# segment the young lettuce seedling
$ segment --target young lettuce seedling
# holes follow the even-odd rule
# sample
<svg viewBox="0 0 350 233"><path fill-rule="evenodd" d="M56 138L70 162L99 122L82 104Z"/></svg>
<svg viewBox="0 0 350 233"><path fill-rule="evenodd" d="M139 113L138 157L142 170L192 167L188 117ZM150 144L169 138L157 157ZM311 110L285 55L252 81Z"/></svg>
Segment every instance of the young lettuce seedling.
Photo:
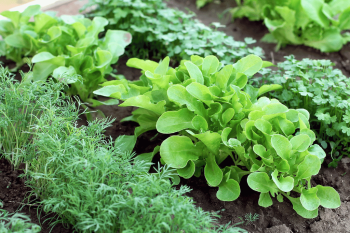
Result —
<svg viewBox="0 0 350 233"><path fill-rule="evenodd" d="M193 176L199 177L203 170L209 186L218 187L217 198L223 201L233 201L240 196L240 182L243 176L248 175L248 185L254 190L260 192L259 205L266 207L272 205L272 196L283 202L283 197L289 199L297 213L306 218L317 217L319 204L327 208L336 208L340 206L340 199L338 194L333 188L320 186L312 187L310 181L312 176L318 174L323 160L326 155L321 147L312 143L316 140L315 134L310 130L309 113L303 109L289 109L277 100L259 96L269 91L281 89L280 85L263 85L258 89L246 85L249 79L262 68L272 64L254 55L250 55L231 65L223 66L215 56L200 57L192 56L190 61L182 61L180 66L174 69L169 67L169 56L159 63L132 58L127 62L128 66L141 69L143 74L138 81L116 80L104 83L102 88L93 93L125 101L118 106L132 106L137 107L132 116L125 119L137 122L140 126L135 129L135 136L154 129L163 134L179 133L166 139L161 145L160 150L161 160L169 166L176 169L179 176L189 179ZM226 159L233 161L231 166L219 166ZM290 196L291 192L300 193L298 198Z"/></svg>

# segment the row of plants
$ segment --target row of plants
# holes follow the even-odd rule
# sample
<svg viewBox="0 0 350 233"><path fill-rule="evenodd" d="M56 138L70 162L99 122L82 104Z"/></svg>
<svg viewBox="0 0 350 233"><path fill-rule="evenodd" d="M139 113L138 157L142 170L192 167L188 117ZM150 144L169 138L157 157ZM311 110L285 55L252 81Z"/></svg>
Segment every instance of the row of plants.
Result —
<svg viewBox="0 0 350 233"><path fill-rule="evenodd" d="M249 80L256 88L263 84L280 84L283 88L279 91L266 93L268 97L277 99L288 106L294 108L305 108L310 114L310 123L312 128L317 135L318 141L323 148L329 150L333 160L329 165L335 167L337 166L337 162L344 156L350 156L349 150L350 122L350 102L348 97L350 93L349 87L350 81L340 70L332 67L334 64L328 60L316 60L304 59L301 61L296 60L293 55L289 55L284 62L278 63L277 70L266 69L261 72L261 77Z"/></svg>
<svg viewBox="0 0 350 233"><path fill-rule="evenodd" d="M314 143L317 135L310 129L310 113L304 109L290 109L275 99L260 96L271 91L279 90L283 87L277 84L263 85L258 89L246 84L261 68L273 65L254 55L250 55L231 65L224 66L215 56L200 57L193 54L190 60L183 60L176 69L169 67L170 60L168 56L159 63L132 58L128 60L127 65L142 70L142 75L139 80L133 81L122 79L104 82L102 88L94 92L95 94L123 100L122 107L132 106L139 108L131 113L133 115L122 120L136 121L140 126L135 129L135 137L153 129L164 134L177 134L168 138L154 150L160 152L161 162L177 170L179 176L188 179L193 176L200 177L203 172L209 186L218 187L217 198L223 201L234 201L240 196L240 182L243 176L247 175L248 185L254 190L260 192L259 205L265 207L273 205L271 196L282 202L285 197L293 204L293 209L304 218L315 218L318 214L318 207L335 208L340 206L339 194L331 187L316 186L312 188L311 181L312 176L318 174L326 154L320 146ZM296 198L292 193L299 194ZM152 160L152 154L148 159Z"/></svg>
<svg viewBox="0 0 350 233"><path fill-rule="evenodd" d="M127 53L128 57L137 57L143 59L160 59L166 56L171 57L175 62L179 62L183 59L189 59L191 55L207 56L215 53L223 63L228 64L232 63L245 56L252 54L263 57L263 50L259 47L250 48L249 45L255 43L255 40L247 37L244 42L234 40L233 37L227 35L217 29L225 26L218 23L212 23L211 28L194 19L195 13L185 13L179 10L167 8L165 3L161 0L136 0L132 1L116 0L108 0L104 1L96 0L91 0L84 8L93 7L95 10L88 16L100 17L104 17L109 20L108 29L126 30L132 34L133 38L132 44L128 46Z"/></svg>
<svg viewBox="0 0 350 233"><path fill-rule="evenodd" d="M113 71L111 65L117 63L119 56L124 55L124 48L131 43L131 36L128 32L120 30L104 30L109 21L102 17L95 17L92 20L83 16L68 16L56 17L49 13L40 12L40 5L32 5L22 12L14 11L5 11L0 14L9 20L0 20L0 35L4 38L0 42L0 56L4 56L9 60L16 62L15 70L24 64L29 62L34 63L33 72L33 80L45 80L50 76L70 84L70 88L66 91L72 95L78 95L82 101L91 103L97 106L97 101L93 100L92 92L97 89L99 84L105 81L105 77ZM98 38L101 32L105 33L104 38ZM34 17L34 21L30 21L30 17Z"/></svg>
<svg viewBox="0 0 350 233"><path fill-rule="evenodd" d="M133 136L123 136L114 141L103 135L105 128L109 127L113 120L109 119L90 121L88 126L77 127L77 121L79 117L79 106L62 92L64 85L51 79L47 82L39 81L28 81L27 77L31 77L33 73L26 74L21 82L16 82L6 69L0 67L0 75L2 87L0 91L1 121L0 127L2 131L18 127L18 131L11 131L13 135L6 135L1 138L2 145L11 145L11 147L1 147L1 155L7 159L16 167L22 162L26 163L26 184L32 188L32 195L41 200L39 203L45 212L56 212L60 218L51 220L52 227L59 222L72 225L75 230L82 232L217 232L246 232L240 228L224 226L218 227L216 223L217 213L209 213L195 207L191 198L183 195L191 190L185 186L175 189L169 179L173 176L174 170L167 167L158 167L155 173L148 173L151 163L133 159ZM8 232L13 232L15 226L21 227L22 232L39 232L41 228L28 223L28 218L14 214L10 219L6 211L1 211L0 220L0 229L4 229Z"/></svg>
<svg viewBox="0 0 350 233"><path fill-rule="evenodd" d="M350 41L350 34L346 31L350 29L350 2L346 0L292 0L288 1L254 0L236 0L237 6L230 10L233 19L245 17L252 21L262 20L270 32L262 38L262 42L277 43L276 50L288 44L309 46L320 50L323 52L332 52L339 51L344 45Z"/></svg>

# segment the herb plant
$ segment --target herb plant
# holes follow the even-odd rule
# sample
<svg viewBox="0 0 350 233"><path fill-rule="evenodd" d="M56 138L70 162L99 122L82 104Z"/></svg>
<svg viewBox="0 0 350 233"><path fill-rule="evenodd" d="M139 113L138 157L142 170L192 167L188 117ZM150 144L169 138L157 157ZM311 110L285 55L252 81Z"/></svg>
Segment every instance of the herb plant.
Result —
<svg viewBox="0 0 350 233"><path fill-rule="evenodd" d="M205 6L207 4L213 2L213 0L196 0L196 4L197 8L201 8Z"/></svg>
<svg viewBox="0 0 350 233"><path fill-rule="evenodd" d="M0 92L0 154L10 161L12 165L16 168L23 162L27 162L23 152L26 148L27 144L32 142L32 134L35 130L30 127L35 124L43 113L43 107L51 103L55 103L59 97L58 90L62 89L62 84L53 82L46 84L40 81L29 84L33 76L32 72L24 74L22 72L22 82L17 82L7 68L0 67L0 81L1 85Z"/></svg>
<svg viewBox="0 0 350 233"><path fill-rule="evenodd" d="M296 60L293 55L286 57L286 61L278 64L278 70L272 71L273 70L263 71L261 78L251 80L255 86L272 83L283 85L283 91L268 93L269 96L279 99L283 103L293 108L303 108L309 111L310 115L310 123L318 138L318 141L324 149L330 148L333 161L330 165L335 167L339 158L345 155L350 156L349 144L350 128L350 104L349 97L350 91L348 87L350 86L350 81L340 70L332 68L333 64L328 60L316 60L304 59L301 61Z"/></svg>
<svg viewBox="0 0 350 233"><path fill-rule="evenodd" d="M223 201L233 201L240 196L240 182L243 176L248 175L248 185L254 190L260 192L259 205L266 207L272 205L271 195L281 201L285 198L289 199L297 213L306 218L317 217L319 204L329 209L340 207L340 199L338 193L331 187L311 186L311 177L319 172L323 160L326 155L321 147L313 143L316 139L314 132L310 129L309 112L304 109L289 109L277 100L264 97L258 98L265 93L283 88L278 84L264 85L258 89L246 85L249 79L263 67L271 66L271 64L254 55L250 55L231 65L223 66L215 56L200 57L192 56L190 61L182 61L180 66L174 69L169 67L169 56L159 63L132 58L127 62L128 66L141 69L143 74L138 81L116 80L104 83L102 88L93 93L125 101L118 106L131 106L138 107L127 120L136 121L140 126L135 129L135 136L154 129L163 134L179 133L166 139L160 146L161 161L171 167L176 169L179 176L187 179L193 176L199 177L203 171L209 186L218 187L217 198ZM291 191L299 194L297 198L290 196ZM225 160L228 165L220 167Z"/></svg>
<svg viewBox="0 0 350 233"><path fill-rule="evenodd" d="M303 44L320 50L323 52L330 52L339 51L343 45L350 41L350 34L346 30L350 29L350 24L349 20L350 14L350 2L346 0L301 0L281 1L259 0L236 0L238 6L231 10L233 18L237 18L248 17L248 19L253 21L258 20L263 20L270 33L266 34L261 40L267 42L277 43L276 50L287 44L291 44L298 45Z"/></svg>
<svg viewBox="0 0 350 233"><path fill-rule="evenodd" d="M126 30L132 34L133 40L127 51L129 57L136 57L144 59L155 58L161 58L168 55L178 62L183 59L189 59L191 55L195 55L206 56L211 54L215 54L220 58L223 63L231 63L249 54L263 55L262 49L258 47L248 48L249 44L256 43L252 38L246 38L244 42L235 41L232 37L228 36L224 33L216 30L223 26L218 23L213 23L213 29L193 19L194 13L187 14L179 10L171 9L167 8L165 3L161 0L136 0L132 1L118 0L109 0L105 1L95 0L91 0L85 7L93 6L97 7L92 16L99 16L107 18L109 22L108 28Z"/></svg>
<svg viewBox="0 0 350 233"><path fill-rule="evenodd" d="M37 225L32 223L29 217L23 214L19 213L9 214L6 210L0 209L0 231L2 233L37 233L41 231L41 227ZM0 200L0 208L2 207L2 204Z"/></svg>
<svg viewBox="0 0 350 233"><path fill-rule="evenodd" d="M48 76L52 76L58 80L72 85L68 93L75 95L79 95L84 102L88 101L93 102L92 97L92 91L96 90L99 84L105 81L104 77L112 71L111 64L116 63L120 55L124 54L124 49L131 41L131 35L125 31L115 30L111 30L107 31L104 38L99 39L99 33L104 32L104 28L108 23L107 19L101 17L97 17L91 20L82 16L63 16L59 18L40 12L40 5L29 6L23 13L15 11L5 11L0 14L10 20L0 20L0 34L4 40L0 41L0 55L6 56L6 58L16 62L18 67L24 63L23 57L28 57L32 58L31 62L35 64L33 69L34 75L34 80L46 80ZM30 17L34 17L34 22L29 21Z"/></svg>
<svg viewBox="0 0 350 233"><path fill-rule="evenodd" d="M123 138L119 138L114 142L105 138L103 134L105 128L110 126L111 120L107 119L93 121L87 126L77 127L75 122L79 116L77 106L67 101L58 106L54 105L47 106L47 110L35 127L41 130L35 133L34 142L27 152L32 159L28 172L28 183L33 189L33 193L40 197L44 212L51 211L57 213L62 219L53 221L53 224L60 222L72 224L75 230L83 232L109 233L120 232L228 232L236 233L247 232L239 228L214 227L215 219L218 215L209 213L195 207L191 198L182 195L191 190L184 186L177 190L173 189L169 179L174 172L169 167L159 168L156 173L148 174L149 163L142 161L133 162L133 154Z"/></svg>

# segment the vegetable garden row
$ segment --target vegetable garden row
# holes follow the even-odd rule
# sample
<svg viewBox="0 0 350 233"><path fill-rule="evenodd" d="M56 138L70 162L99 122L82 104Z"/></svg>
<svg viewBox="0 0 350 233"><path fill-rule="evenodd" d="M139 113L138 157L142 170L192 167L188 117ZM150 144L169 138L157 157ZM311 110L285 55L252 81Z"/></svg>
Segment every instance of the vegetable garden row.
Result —
<svg viewBox="0 0 350 233"><path fill-rule="evenodd" d="M205 183L204 189L215 190L215 198L224 203L237 202L247 186L259 195L254 204L270 209L283 202L301 219L314 219L341 208L347 199L340 196L334 187L322 185L315 179L322 169L335 169L349 153L350 120L349 79L328 60L296 59L293 55L287 56L284 61L277 64L264 60L264 51L259 47L251 47L256 41L247 37L244 42L235 40L218 29L224 26L217 22L207 26L195 19L193 14L169 8L160 0L91 0L85 7L97 6L94 11L86 15L56 17L52 12L41 12L39 5L30 6L23 12L4 11L0 14L9 20L0 21L0 55L16 64L10 68L0 67L0 109L1 155L16 169L23 168L26 185L32 189L30 196L39 204L43 211L55 213L60 217L51 224L64 223L77 232L246 232L243 225L237 227L236 221L217 222L218 212L203 211L188 195L191 187L181 185L186 179ZM314 4L301 0L278 3L240 0L230 12L234 18L245 16L252 20L264 19L264 23L271 32L262 39L277 43L277 50L288 44L303 44L328 52L339 50L350 39L342 30L350 29L347 17L349 10L340 6L344 1L338 0L328 1L314 0ZM105 117L94 119L94 112L101 106L116 107L134 107L131 115L116 121L133 122L137 126L131 134L113 138L103 133L117 120ZM10 214L5 210L0 211L0 232L40 232L41 228L22 215ZM140 77L135 80L120 74L115 65L121 56L128 56L127 67L140 70ZM157 138L162 138L160 145L154 145L151 151L144 151L137 155L133 152L141 139L150 132L155 134L148 143ZM265 232L284 232L277 229L253 229L248 231ZM79 118L87 118L88 126L77 125ZM21 80L17 82L11 72L21 72ZM19 71L26 64L31 68L29 72ZM304 232L314 232L309 225ZM247 216L246 223L253 223Z"/></svg>

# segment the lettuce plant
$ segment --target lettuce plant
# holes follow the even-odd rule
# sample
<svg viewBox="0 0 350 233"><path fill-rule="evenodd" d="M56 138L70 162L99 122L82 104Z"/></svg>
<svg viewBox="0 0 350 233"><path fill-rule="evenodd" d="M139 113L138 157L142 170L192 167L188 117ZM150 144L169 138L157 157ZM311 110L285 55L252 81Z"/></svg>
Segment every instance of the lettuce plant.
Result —
<svg viewBox="0 0 350 233"><path fill-rule="evenodd" d="M0 20L0 34L4 40L0 42L0 55L6 56L6 58L16 62L18 67L24 63L23 57L28 57L32 58L31 62L35 64L33 69L34 75L34 80L46 80L51 75L59 81L71 84L70 93L76 95L77 93L84 102L92 99L92 91L96 90L99 84L105 81L105 75L111 73L112 69L111 64L116 63L120 55L124 54L124 49L131 41L131 35L125 31L115 30L108 30L103 38L99 40L99 35L108 23L107 19L100 17L96 17L91 20L82 16L63 16L59 18L40 12L40 5L29 6L23 13L12 11L5 11L0 14L10 20ZM34 22L29 21L30 17L34 17Z"/></svg>
<svg viewBox="0 0 350 233"><path fill-rule="evenodd" d="M311 186L311 177L319 172L323 160L326 155L321 147L313 144L316 138L309 124L309 113L304 109L289 109L277 100L259 96L269 91L280 89L280 85L274 84L262 86L258 89L246 85L249 79L262 68L272 64L254 55L250 55L231 65L223 66L215 56L200 57L192 56L190 61L182 61L180 66L174 69L169 67L169 57L159 63L132 58L127 62L128 66L141 69L143 74L138 81L116 80L104 83L102 88L93 93L125 101L118 106L131 106L138 107L131 116L125 119L137 122L140 126L135 129L135 135L154 129L163 134L179 134L168 137L160 146L160 153L162 162L177 170L178 175L187 179L193 176L199 177L203 171L209 186L218 187L217 198L223 201L233 201L240 196L240 182L243 176L247 175L248 184L253 190L260 192L259 205L266 207L272 205L271 195L281 201L285 198L290 200L297 213L306 218L315 218L318 214L318 207L321 205L327 208L337 208L340 204L339 194L331 187Z"/></svg>
<svg viewBox="0 0 350 233"><path fill-rule="evenodd" d="M276 98L288 106L294 108L303 108L309 111L312 128L318 137L318 141L324 149L330 148L333 161L330 165L337 166L337 161L343 156L350 156L349 144L350 128L350 105L349 96L350 92L348 88L350 84L350 80L337 69L333 69L331 61L327 60L316 60L304 59L301 61L296 60L293 55L286 57L286 61L278 64L278 70L268 70L262 72L262 77L257 79L252 79L254 86L259 86L261 82L266 84L273 83L283 85L283 90L278 92L268 93L268 96Z"/></svg>
<svg viewBox="0 0 350 233"><path fill-rule="evenodd" d="M320 50L323 52L330 52L339 51L343 45L350 41L350 34L344 31L350 29L350 24L349 20L350 14L350 2L346 0L292 0L288 1L254 0L236 0L238 6L231 10L233 18L238 18L247 17L251 20L263 20L270 33L264 36L262 40L268 42L277 43L276 50L287 44L291 44L298 45L303 44Z"/></svg>
<svg viewBox="0 0 350 233"><path fill-rule="evenodd" d="M90 0L86 7L93 6L97 9L90 15L99 17L99 16L107 18L109 22L108 28L113 29L126 30L132 34L133 38L133 43L129 46L127 51L129 57L136 57L144 59L155 58L161 58L165 56L169 56L176 61L180 61L183 59L189 59L191 55L195 55L206 56L210 54L217 54L223 63L231 63L249 54L254 54L259 56L263 56L263 50L259 47L250 48L247 46L256 42L250 38L246 38L244 42L240 41L236 41L230 36L228 36L223 32L218 31L217 28L224 26L218 23L213 23L213 27L209 27L194 19L195 14L191 13L185 13L179 10L167 8L165 3L161 0L135 0L131 1L119 0L107 0L103 1L97 0Z"/></svg>

